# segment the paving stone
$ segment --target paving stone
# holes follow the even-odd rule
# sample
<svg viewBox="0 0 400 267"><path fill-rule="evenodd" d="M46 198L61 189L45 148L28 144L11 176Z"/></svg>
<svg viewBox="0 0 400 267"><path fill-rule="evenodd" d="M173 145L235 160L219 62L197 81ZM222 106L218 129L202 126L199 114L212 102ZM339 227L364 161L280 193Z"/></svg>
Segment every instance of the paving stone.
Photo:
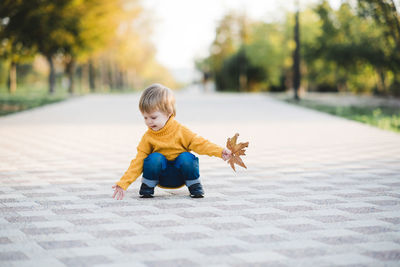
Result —
<svg viewBox="0 0 400 267"><path fill-rule="evenodd" d="M79 240L69 240L67 241L56 241L42 242L38 242L39 245L45 249L49 250L54 249L72 248L77 247L83 247L88 246L86 243L86 242Z"/></svg>
<svg viewBox="0 0 400 267"><path fill-rule="evenodd" d="M315 239L326 244L334 245L353 244L362 243L367 241L367 239L362 237L354 236L337 236L333 237L322 237Z"/></svg>
<svg viewBox="0 0 400 267"><path fill-rule="evenodd" d="M199 265L194 262L184 258L182 259L167 260L159 261L145 261L145 265L151 267L163 266L168 267L178 267L193 266L197 266Z"/></svg>
<svg viewBox="0 0 400 267"><path fill-rule="evenodd" d="M126 244L125 243L121 244L115 245L115 249L116 248L124 253L128 253L145 252L149 252L162 249L162 247L158 245L153 243L135 244Z"/></svg>
<svg viewBox="0 0 400 267"><path fill-rule="evenodd" d="M388 251L368 251L363 254L376 259L384 261L395 261L398 263L400 260L400 250L392 250Z"/></svg>
<svg viewBox="0 0 400 267"><path fill-rule="evenodd" d="M366 227L359 227L351 228L349 229L360 233L367 234L376 234L386 232L394 232L397 230L389 228L380 226L370 226Z"/></svg>
<svg viewBox="0 0 400 267"><path fill-rule="evenodd" d="M350 217L347 217L339 215L333 215L329 216L318 216L310 217L310 219L311 219L325 223L333 223L349 221L353 220L355 220Z"/></svg>
<svg viewBox="0 0 400 267"><path fill-rule="evenodd" d="M316 248L304 248L302 249L281 250L275 250L279 253L291 258L305 258L321 256L322 256L328 253L324 250Z"/></svg>
<svg viewBox="0 0 400 267"><path fill-rule="evenodd" d="M235 229L239 229L248 228L251 226L241 223L215 223L211 224L204 225L206 226L216 230L226 231L230 231Z"/></svg>
<svg viewBox="0 0 400 267"><path fill-rule="evenodd" d="M198 232L187 232L185 233L177 233L165 234L165 236L173 240L179 241L180 240L184 240L184 241L188 240L192 240L208 238L211 236Z"/></svg>
<svg viewBox="0 0 400 267"><path fill-rule="evenodd" d="M66 266L77 267L95 266L95 265L111 263L112 261L106 257L101 255L98 255L94 256L82 256L68 257L60 258L59 260L65 264Z"/></svg>
<svg viewBox="0 0 400 267"><path fill-rule="evenodd" d="M75 225L87 225L91 226L93 225L108 224L112 223L112 221L108 219L77 219L75 220L70 220L69 222Z"/></svg>
<svg viewBox="0 0 400 267"><path fill-rule="evenodd" d="M13 242L7 237L0 237L0 244L8 244Z"/></svg>
<svg viewBox="0 0 400 267"><path fill-rule="evenodd" d="M249 214L245 216L248 218L250 218L256 221L266 221L275 220L286 219L287 217L288 216L277 213L263 213L261 214Z"/></svg>
<svg viewBox="0 0 400 267"><path fill-rule="evenodd" d="M14 251L2 252L0 250L0 262L15 261L25 260L29 260L29 258L22 252L18 251Z"/></svg>
<svg viewBox="0 0 400 267"><path fill-rule="evenodd" d="M284 225L278 226L278 227L286 230L292 232L301 232L312 231L321 229L320 227L310 224L294 224L292 225Z"/></svg>
<svg viewBox="0 0 400 267"><path fill-rule="evenodd" d="M384 221L389 222L393 224L400 224L400 217L395 217L391 218L383 218L380 220Z"/></svg>
<svg viewBox="0 0 400 267"><path fill-rule="evenodd" d="M278 263L285 260L286 258L285 256L281 255L278 253L270 251L262 251L258 252L251 252L237 253L233 255L234 258L238 258L245 261L248 264L252 266L254 264L259 264L263 263L265 267L269 264L276 262Z"/></svg>
<svg viewBox="0 0 400 267"><path fill-rule="evenodd" d="M185 218L198 218L213 217L217 217L221 216L217 214L212 212L191 212L187 211L185 212L179 213L178 215Z"/></svg>
<svg viewBox="0 0 400 267"><path fill-rule="evenodd" d="M176 190L157 189L153 199L141 199L138 195L140 179L131 185L123 202L112 199L112 186L122 175L136 153L137 142L146 130L141 115L136 109L140 95L91 95L0 118L0 266L11 266L199 266L398 266L400 243L400 164L400 135L276 101L263 94L199 94L177 93L178 120L195 132L220 145L225 145L227 137L239 132L239 140L251 142L244 158L247 168L233 172L227 163L217 158L199 155L202 182L206 193L204 199L190 199L186 187Z"/></svg>
<svg viewBox="0 0 400 267"><path fill-rule="evenodd" d="M272 234L269 234L265 235L248 235L236 237L239 239L245 241L249 243L275 243L277 242L286 240L286 239L278 235Z"/></svg>
<svg viewBox="0 0 400 267"><path fill-rule="evenodd" d="M163 220L161 221L154 221L138 222L140 224L147 228L162 227L170 227L175 226L180 224L175 221L171 220Z"/></svg>
<svg viewBox="0 0 400 267"><path fill-rule="evenodd" d="M206 255L214 255L229 254L241 252L243 252L248 251L240 247L236 246L217 246L219 247L211 246L206 246L208 247L201 248L197 248L198 251Z"/></svg>
<svg viewBox="0 0 400 267"><path fill-rule="evenodd" d="M63 229L58 227L48 227L44 228L22 228L21 231L28 235L47 235L59 233L63 233L67 232Z"/></svg>
<svg viewBox="0 0 400 267"><path fill-rule="evenodd" d="M18 216L14 217L5 217L6 220L11 223L26 222L44 221L48 221L46 220L48 219L42 216Z"/></svg>

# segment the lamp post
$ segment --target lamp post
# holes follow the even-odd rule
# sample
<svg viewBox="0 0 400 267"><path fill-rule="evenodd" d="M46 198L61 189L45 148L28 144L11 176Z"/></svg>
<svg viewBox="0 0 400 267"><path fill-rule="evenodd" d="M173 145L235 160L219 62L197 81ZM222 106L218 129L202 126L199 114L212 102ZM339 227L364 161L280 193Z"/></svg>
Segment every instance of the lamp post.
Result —
<svg viewBox="0 0 400 267"><path fill-rule="evenodd" d="M295 48L293 55L293 80L294 98L295 100L299 100L298 90L299 90L300 85L301 81L300 66L300 48L299 27L299 0L295 0L296 5L295 22L294 30L294 34Z"/></svg>

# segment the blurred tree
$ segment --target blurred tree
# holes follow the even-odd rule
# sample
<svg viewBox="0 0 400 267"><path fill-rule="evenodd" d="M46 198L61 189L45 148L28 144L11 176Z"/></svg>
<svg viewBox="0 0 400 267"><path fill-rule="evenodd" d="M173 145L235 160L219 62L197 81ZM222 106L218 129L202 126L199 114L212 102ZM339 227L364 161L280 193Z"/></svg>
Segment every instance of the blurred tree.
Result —
<svg viewBox="0 0 400 267"><path fill-rule="evenodd" d="M394 41L396 46L400 51L400 15L397 9L395 2L392 0L358 0L360 11L360 15L367 17L373 17L376 21L378 23L385 26L385 35L389 41Z"/></svg>
<svg viewBox="0 0 400 267"><path fill-rule="evenodd" d="M4 40L0 44L0 57L7 62L9 66L8 71L7 87L10 94L14 94L17 89L17 65L20 63L29 62L33 59L34 51L25 47L20 43L16 43L13 38L1 38L2 32L0 29L0 40Z"/></svg>
<svg viewBox="0 0 400 267"><path fill-rule="evenodd" d="M101 75L100 79L110 88L124 88L127 84L131 84L157 78L161 78L171 85L173 84L173 79L166 69L159 65L155 59L155 49L149 40L151 32L149 20L145 16L138 0L117 0L113 1L103 0L33 0L29 1L17 0L5 0L0 3L0 19L1 24L0 35L4 51L7 43L14 54L29 50L37 51L46 57L50 68L49 77L49 92L53 94L55 83L55 73L54 58L62 59L65 72L68 78L68 89L70 93L74 92L74 79L77 65L81 79L86 78L92 91L96 85L96 74ZM8 59L10 53L3 53Z"/></svg>
<svg viewBox="0 0 400 267"><path fill-rule="evenodd" d="M106 89L115 88L121 90L128 86L132 88L141 88L156 81L164 84L169 87L174 88L176 84L172 76L167 69L160 65L155 58L156 50L150 39L152 31L153 22L150 20L151 16L140 6L138 1L129 1L129 6L124 6L123 11L118 17L119 21L119 25L117 30L112 39L108 42L107 46L92 57L95 68L99 69L99 84Z"/></svg>
<svg viewBox="0 0 400 267"><path fill-rule="evenodd" d="M21 1L14 1L6 0L0 4L0 58L7 61L9 65L7 85L8 89L11 94L15 93L17 89L17 64L20 63L32 60L34 53L34 49L26 46L8 30L10 19L9 15L16 11L21 3Z"/></svg>
<svg viewBox="0 0 400 267"><path fill-rule="evenodd" d="M266 77L265 71L262 65L253 64L248 52L254 48L254 46L250 47L253 33L252 25L244 14L237 14L231 11L221 20L216 30L216 36L211 46L210 56L200 62L197 62L197 66L201 71L209 73L214 77L216 84L218 90L233 90L244 91L253 90L260 81L260 76ZM255 55L251 51L250 54Z"/></svg>
<svg viewBox="0 0 400 267"><path fill-rule="evenodd" d="M385 70L389 69L393 76L393 81L390 90L392 94L400 95L400 15L398 9L397 9L400 3L395 4L394 0L358 0L359 14L361 17L366 19L373 18L376 23L383 34L383 39L387 42L382 46L384 49L384 54L385 62L377 66L377 70L381 88L386 91L385 78Z"/></svg>
<svg viewBox="0 0 400 267"><path fill-rule="evenodd" d="M55 73L53 57L56 54L67 48L73 41L78 29L77 22L64 17L68 12L69 5L73 1L65 0L33 0L29 1L15 0L6 0L1 3L1 18L9 20L3 29L3 38L13 38L16 43L21 43L23 47L31 48L35 48L47 58L50 67L49 82L49 92L54 93L55 77Z"/></svg>
<svg viewBox="0 0 400 267"><path fill-rule="evenodd" d="M64 43L63 54L65 69L68 79L68 85L70 94L74 92L74 81L76 62L87 62L91 56L105 47L114 37L119 26L119 22L124 13L122 1L94 0L87 0L85 1L71 1L66 9L67 13L63 14L63 20L71 22L71 29L74 29L73 39Z"/></svg>
<svg viewBox="0 0 400 267"><path fill-rule="evenodd" d="M251 25L250 42L246 47L246 53L252 65L262 67L265 72L265 79L258 82L256 90L264 90L269 89L275 91L283 91L285 87L284 80L285 80L285 76L290 68L291 64L290 52L292 49L293 40L291 40L292 32L286 31L286 27L277 23L256 22Z"/></svg>
<svg viewBox="0 0 400 267"><path fill-rule="evenodd" d="M224 16L217 27L216 32L216 36L211 46L211 53L207 61L209 65L208 69L215 79L217 90L228 90L229 88L227 84L225 84L226 79L224 79L222 70L224 61L234 54L240 47L240 36L239 19L237 15L233 13L229 13Z"/></svg>
<svg viewBox="0 0 400 267"><path fill-rule="evenodd" d="M332 9L327 1L323 1L315 7L315 11L318 15L321 23L321 29L315 39L306 41L304 45L304 53L307 64L308 79L311 84L318 84L319 90L350 90L356 92L363 91L365 92L374 90L375 83L371 79L374 75L374 68L378 73L386 70L390 59L387 55L386 47L383 42L382 29L373 20L366 20L358 16L355 9L348 2L343 2L338 11Z"/></svg>
<svg viewBox="0 0 400 267"><path fill-rule="evenodd" d="M218 78L217 82L222 88L237 91L250 91L255 89L257 84L265 80L266 78L266 73L265 69L261 66L257 66L251 63L249 58L246 53L245 47L242 47L238 52L234 54L230 57L224 60L222 68L218 74ZM240 78L244 76L246 77L246 85L243 85L243 80ZM246 67L244 71L243 65Z"/></svg>
<svg viewBox="0 0 400 267"><path fill-rule="evenodd" d="M295 48L293 52L293 79L294 99L299 101L299 97L298 93L301 81L300 64L300 34L299 15L300 11L299 2L300 1L296 0L296 5L297 9L295 14L295 18L294 35Z"/></svg>

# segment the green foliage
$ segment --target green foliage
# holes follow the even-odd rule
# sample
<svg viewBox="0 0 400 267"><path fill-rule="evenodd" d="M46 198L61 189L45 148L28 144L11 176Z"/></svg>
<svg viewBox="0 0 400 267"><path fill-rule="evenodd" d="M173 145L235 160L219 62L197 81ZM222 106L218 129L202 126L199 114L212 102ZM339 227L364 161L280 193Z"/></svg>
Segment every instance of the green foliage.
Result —
<svg viewBox="0 0 400 267"><path fill-rule="evenodd" d="M245 75L247 82L249 86L253 84L258 83L266 79L266 72L263 67L252 64L244 48L238 51L238 52L227 59L223 63L223 65L220 71L216 73L216 82L219 88L223 90L236 91L240 91L240 79L241 75Z"/></svg>
<svg viewBox="0 0 400 267"><path fill-rule="evenodd" d="M266 88L270 87L278 88L283 87L281 78L286 68L291 67L287 64L285 64L285 60L290 57L290 43L288 34L282 34L281 29L282 27L278 24L269 24L260 22L252 25L251 32L251 42L246 47L246 52L248 55L250 62L256 67L264 71L264 75L257 82L263 82Z"/></svg>
<svg viewBox="0 0 400 267"><path fill-rule="evenodd" d="M331 8L325 0L314 9L322 21L321 31L314 42L305 42L304 57L309 69L310 78L314 77L319 70L324 70L329 69L331 74L326 77L324 84L331 88L337 87L337 90L341 90L357 92L373 92L376 83L369 78L375 76L375 69L383 69L391 58L385 57L384 45L382 39L382 31L373 20L364 20L356 15L356 10L346 3L343 3L337 12ZM315 83L310 79L310 87L317 87L322 77ZM333 74L335 75L329 78Z"/></svg>
<svg viewBox="0 0 400 267"><path fill-rule="evenodd" d="M173 87L174 83L173 79L169 72L155 60L155 50L150 41L151 25L150 19L141 7L140 0L49 0L2 0L0 4L0 62L0 81L4 83L9 77L13 77L13 85L20 84L21 80L19 76L21 68L17 67L22 63L29 62L39 53L43 55L48 62L50 68L49 83L50 93L64 71L67 76L70 93L74 93L73 88L76 83L74 77L84 80L90 86L90 90L104 90L140 87L156 80ZM4 66L11 75L4 78ZM42 74L48 71L41 68ZM16 76L18 72L18 83Z"/></svg>
<svg viewBox="0 0 400 267"><path fill-rule="evenodd" d="M211 46L211 52L210 56L203 61L203 63L197 63L203 67L203 71L211 71L215 76L220 75L217 73L222 70L224 62L235 53L236 53L242 44L242 41L239 35L239 29L244 27L239 16L235 14L227 14L220 22L216 29L216 37Z"/></svg>
<svg viewBox="0 0 400 267"><path fill-rule="evenodd" d="M315 101L302 99L302 100L298 102L288 99L285 101L305 107L328 113L334 115L357 121L371 125L382 129L396 132L400 132L400 109L395 107L391 107L383 106L379 107L359 106L342 106L328 105L320 103Z"/></svg>
<svg viewBox="0 0 400 267"><path fill-rule="evenodd" d="M347 91L357 93L364 93L390 95L400 95L400 17L393 0L358 0L358 4L353 1L345 0L337 10L333 9L326 0L322 0L311 8L304 9L300 15L300 34L302 87L311 91ZM294 14L288 13L285 21L268 23L259 21L243 23L243 16L231 13L223 18L216 31L216 37L212 45L210 56L198 64L200 70L211 72L216 79L217 89L222 90L238 88L238 70L240 66L230 66L236 64L241 64L240 53L244 53L246 67L253 67L264 74L253 81L247 76L247 90L273 90L277 88L288 89L292 86L292 56L295 46L293 42ZM245 39L241 36L244 30L247 34ZM247 72L241 70L242 75Z"/></svg>
<svg viewBox="0 0 400 267"><path fill-rule="evenodd" d="M118 24L111 18L118 11L110 1L98 0L89 0L85 1L77 0L32 0L28 1L14 0L5 0L1 5L0 19L6 19L7 23L3 25L1 37L7 40L15 40L15 46L22 46L28 48L37 48L39 52L45 55L53 55L57 53L70 54L76 55L82 51L95 49L96 46L103 45L110 36L110 32L114 32Z"/></svg>
<svg viewBox="0 0 400 267"><path fill-rule="evenodd" d="M264 90L269 87L279 88L283 88L282 75L286 63L285 57L290 54L289 45L282 46L282 43L286 43L287 36L281 34L280 24L269 24L261 22L249 22L244 15L240 15L233 13L228 13L221 21L216 31L216 37L211 47L211 55L200 62L197 62L197 67L202 71L207 72L211 72L215 79L218 90L244 91L257 91Z"/></svg>
<svg viewBox="0 0 400 267"><path fill-rule="evenodd" d="M66 95L49 95L45 92L40 94L32 94L24 95L20 94L16 95L4 94L0 94L0 116L1 116L37 107L61 101L67 99Z"/></svg>

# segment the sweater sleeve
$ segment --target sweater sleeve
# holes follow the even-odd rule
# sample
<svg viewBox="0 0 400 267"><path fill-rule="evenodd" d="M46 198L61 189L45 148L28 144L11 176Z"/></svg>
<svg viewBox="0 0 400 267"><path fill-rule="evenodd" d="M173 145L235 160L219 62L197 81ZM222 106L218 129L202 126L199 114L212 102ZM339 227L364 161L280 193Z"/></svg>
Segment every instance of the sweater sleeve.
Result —
<svg viewBox="0 0 400 267"><path fill-rule="evenodd" d="M132 160L128 169L121 178L116 184L125 190L139 177L143 170L143 164L144 160L151 152L151 146L147 141L145 134L142 138L142 139L137 148L137 153L136 157Z"/></svg>
<svg viewBox="0 0 400 267"><path fill-rule="evenodd" d="M215 144L202 137L197 135L189 130L189 129L185 127L185 134L189 141L188 147L189 151L193 151L198 154L203 155L213 156L217 157L222 158L222 153L223 149L222 147Z"/></svg>

